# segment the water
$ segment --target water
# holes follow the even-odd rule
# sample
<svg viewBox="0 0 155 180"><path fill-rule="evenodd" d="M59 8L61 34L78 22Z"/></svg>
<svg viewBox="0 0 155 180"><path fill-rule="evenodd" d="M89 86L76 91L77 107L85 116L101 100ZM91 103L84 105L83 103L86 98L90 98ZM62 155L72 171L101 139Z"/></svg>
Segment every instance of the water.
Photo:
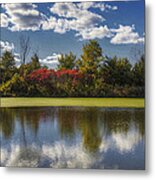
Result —
<svg viewBox="0 0 155 180"><path fill-rule="evenodd" d="M145 136L144 109L131 109L109 108L81 107L46 107L40 108L1 108L0 112L1 116L0 128L1 144L1 166L28 167L40 167L63 168L83 168L116 169L145 169L144 145Z"/></svg>

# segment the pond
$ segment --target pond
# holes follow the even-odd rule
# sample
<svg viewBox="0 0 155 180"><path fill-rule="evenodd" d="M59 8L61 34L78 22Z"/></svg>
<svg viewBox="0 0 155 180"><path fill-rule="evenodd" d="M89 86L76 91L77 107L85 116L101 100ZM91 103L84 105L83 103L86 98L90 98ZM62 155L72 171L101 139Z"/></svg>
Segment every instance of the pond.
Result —
<svg viewBox="0 0 155 180"><path fill-rule="evenodd" d="M121 108L108 108L86 107L35 107L33 108L1 108L0 111L1 118L0 125L1 147L1 166L26 167L40 167L63 168L82 168L105 169L145 169L145 116L144 109L137 109L131 108L127 109Z"/></svg>

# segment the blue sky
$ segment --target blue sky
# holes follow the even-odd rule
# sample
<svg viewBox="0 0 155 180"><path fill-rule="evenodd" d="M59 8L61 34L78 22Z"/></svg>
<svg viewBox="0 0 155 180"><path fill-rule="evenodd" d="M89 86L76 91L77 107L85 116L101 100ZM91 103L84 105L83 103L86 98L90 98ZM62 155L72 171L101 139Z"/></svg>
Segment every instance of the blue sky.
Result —
<svg viewBox="0 0 155 180"><path fill-rule="evenodd" d="M28 62L31 55L36 51L38 52L41 63L48 65L51 67L55 67L57 63L57 59L61 53L67 53L71 51L79 57L82 52L82 45L91 39L97 39L103 49L103 53L110 56L116 55L120 57L127 57L134 64L134 54L137 49L143 51L144 47L144 31L145 33L144 24L144 0L138 0L136 1L115 1L99 2L63 3L59 3L15 4L2 4L1 9L1 50L3 51L7 49L11 50L15 53L17 61L19 61L19 53L20 49L19 44L19 38L21 34L29 36L31 41L31 50L27 59Z"/></svg>

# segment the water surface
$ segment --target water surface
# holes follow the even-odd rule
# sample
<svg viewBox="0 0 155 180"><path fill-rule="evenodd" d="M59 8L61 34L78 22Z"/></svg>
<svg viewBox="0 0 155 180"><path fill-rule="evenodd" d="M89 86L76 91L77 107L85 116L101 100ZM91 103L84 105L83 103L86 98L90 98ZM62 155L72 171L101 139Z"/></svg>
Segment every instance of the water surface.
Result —
<svg viewBox="0 0 155 180"><path fill-rule="evenodd" d="M1 166L32 167L70 168L88 168L111 169L145 169L144 144L144 139L145 135L144 126L144 109L136 109L106 108L84 107L38 107L36 108L1 108L0 112L1 116L0 126L1 146Z"/></svg>

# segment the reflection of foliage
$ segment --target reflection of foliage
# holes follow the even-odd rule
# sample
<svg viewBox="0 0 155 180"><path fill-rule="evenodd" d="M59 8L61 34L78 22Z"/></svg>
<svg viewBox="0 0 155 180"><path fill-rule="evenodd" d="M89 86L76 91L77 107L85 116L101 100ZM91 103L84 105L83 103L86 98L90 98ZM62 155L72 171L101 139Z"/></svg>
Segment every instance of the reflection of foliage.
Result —
<svg viewBox="0 0 155 180"><path fill-rule="evenodd" d="M94 110L90 109L89 109L86 114L84 111L83 115L83 119L81 119L80 123L81 131L82 129L83 140L83 144L86 149L90 152L97 152L95 151L99 148L102 138L99 130L98 117L97 119L98 115L98 112L95 108Z"/></svg>
<svg viewBox="0 0 155 180"><path fill-rule="evenodd" d="M90 107L92 108L67 107L63 107L59 108L53 107L55 108L1 108L0 113L1 117L0 126L0 130L2 131L2 135L7 139L11 137L15 130L15 123L20 123L21 136L26 147L27 141L27 132L33 132L36 138L38 137L38 132L39 126L43 124L47 121L53 121L55 118L57 121L57 125L58 131L63 139L69 138L70 141L75 139L77 133L82 136L83 147L89 152L93 153L98 151L101 142L103 137L109 136L114 133L127 134L132 126L136 127L136 129L140 136L144 136L145 131L144 112L143 108L138 110L134 109L126 110L128 109L110 109L98 108ZM47 137L50 134L46 134L46 129L43 130Z"/></svg>
<svg viewBox="0 0 155 180"><path fill-rule="evenodd" d="M145 112L142 110L138 110L140 111L135 111L134 116L133 122L134 121L136 125L138 130L139 130L141 136L144 136L145 134Z"/></svg>
<svg viewBox="0 0 155 180"><path fill-rule="evenodd" d="M77 113L76 109L75 111L70 110L72 109L65 108L61 108L58 110L57 117L58 115L58 119L59 125L58 123L60 130L60 132L62 137L66 136L71 138L72 137L76 134L75 133L77 126Z"/></svg>
<svg viewBox="0 0 155 180"><path fill-rule="evenodd" d="M144 118L145 118L144 114L144 110L130 110L132 111L127 110L123 109L125 110L108 111L105 111L104 120L105 123L107 127L109 134L113 133L111 132L118 133L126 133L126 135L128 131L131 126L131 124L134 124L137 128L138 129L141 136L145 135L144 134L145 128L145 123Z"/></svg>
<svg viewBox="0 0 155 180"><path fill-rule="evenodd" d="M121 110L123 111L117 110L115 111L105 111L105 115L104 118L105 116L106 125L108 126L108 130L111 131L108 133L116 132L114 133L118 132L122 132L127 133L129 129L132 118L131 117L131 112L129 111Z"/></svg>
<svg viewBox="0 0 155 180"><path fill-rule="evenodd" d="M10 109L5 108L1 108L0 111L0 119L1 117L0 122L0 130L2 131L2 135L6 138L10 138L14 131L15 125L15 120L14 118L16 114L14 111L10 111Z"/></svg>
<svg viewBox="0 0 155 180"><path fill-rule="evenodd" d="M38 110L31 108L32 109L26 108L5 108L1 108L0 112L1 118L0 125L0 129L5 138L9 138L14 132L15 128L15 122L17 122L17 120L20 124L23 132L24 131L26 126L32 129L32 133L33 131L36 135L37 134L39 126L40 121L46 121L47 117L48 116L52 117L49 119L53 120L54 116L54 115L53 111L49 111L46 115L46 111L44 109L40 108L36 109Z"/></svg>

